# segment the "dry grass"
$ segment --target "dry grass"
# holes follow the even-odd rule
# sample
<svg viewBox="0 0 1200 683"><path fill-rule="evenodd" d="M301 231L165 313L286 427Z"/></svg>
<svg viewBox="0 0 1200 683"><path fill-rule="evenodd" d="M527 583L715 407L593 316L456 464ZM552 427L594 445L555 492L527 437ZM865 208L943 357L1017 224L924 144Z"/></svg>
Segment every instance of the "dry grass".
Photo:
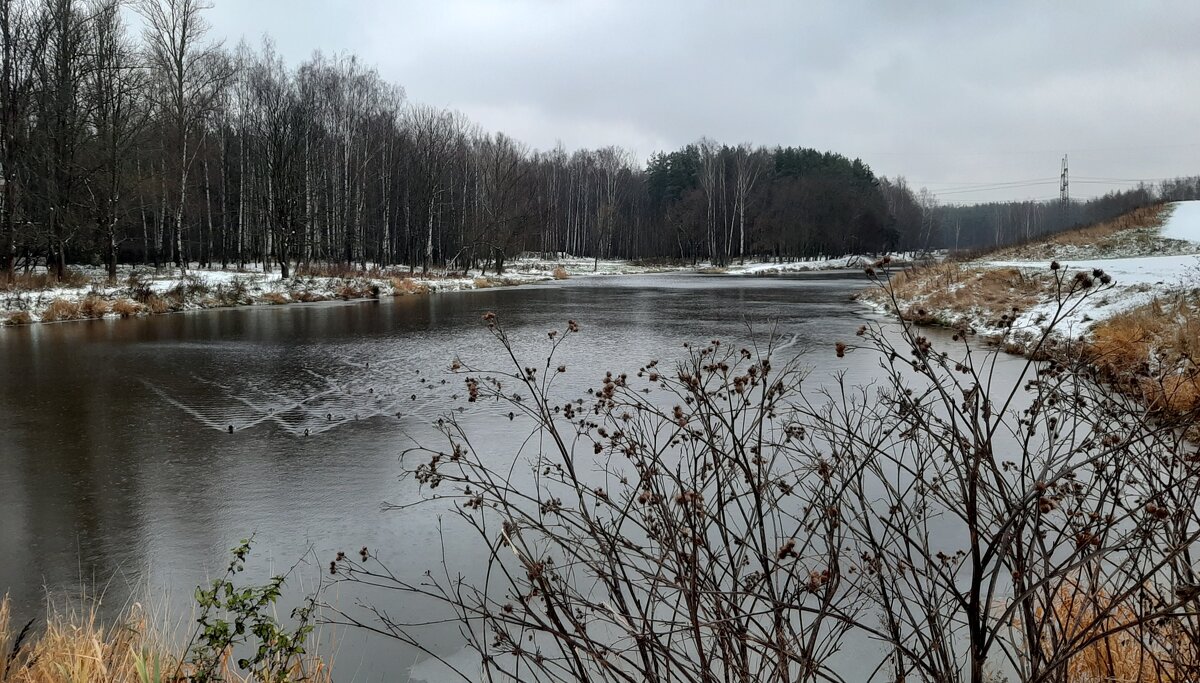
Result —
<svg viewBox="0 0 1200 683"><path fill-rule="evenodd" d="M1191 638L1173 620L1160 620L1156 623L1132 626L1139 623L1138 614L1121 604L1114 605L1110 596L1102 592L1090 591L1074 585L1066 585L1058 591L1050 608L1049 621L1043 626L1046 642L1044 647L1051 652L1055 649L1054 643L1072 640L1078 642L1097 634L1111 630L1116 632L1098 638L1068 662L1065 683L1099 683L1108 681L1127 683L1180 683L1193 680L1189 675L1200 664L1197 654L1191 646Z"/></svg>
<svg viewBox="0 0 1200 683"><path fill-rule="evenodd" d="M80 316L80 304L56 297L46 308L43 312L41 317L42 321L65 321L78 319Z"/></svg>
<svg viewBox="0 0 1200 683"><path fill-rule="evenodd" d="M99 620L95 605L54 607L43 625L29 631L19 631L11 621L11 605L6 596L0 604L0 683L42 683L79 682L146 683L139 672L139 664L157 660L169 671L171 660L150 630L146 616L140 605L134 605L113 625L107 626Z"/></svg>
<svg viewBox="0 0 1200 683"><path fill-rule="evenodd" d="M101 318L110 312L112 307L110 302L94 294L86 297L79 305L80 317L90 319Z"/></svg>
<svg viewBox="0 0 1200 683"><path fill-rule="evenodd" d="M366 269L355 266L344 264L330 263L332 264L315 264L301 265L295 269L295 277L317 277L348 280L362 278L386 280L398 276L401 269L394 267L381 268L377 266L372 266Z"/></svg>
<svg viewBox="0 0 1200 683"><path fill-rule="evenodd" d="M1200 356L1200 301L1195 294L1181 294L1120 313L1096 325L1086 347L1087 359L1098 368L1104 377L1125 391L1141 395L1148 405L1160 413L1178 416L1200 410L1200 370L1194 360Z"/></svg>
<svg viewBox="0 0 1200 683"><path fill-rule="evenodd" d="M90 281L88 276L77 270L67 269L60 281L53 272L36 272L28 273L18 272L14 274L14 278L11 283L4 274L0 273L0 291L34 291L50 289L57 287L83 287L88 285Z"/></svg>
<svg viewBox="0 0 1200 683"><path fill-rule="evenodd" d="M150 294L146 299L144 303L145 310L152 314L164 314L174 310L172 303L166 299L154 294Z"/></svg>
<svg viewBox="0 0 1200 683"><path fill-rule="evenodd" d="M122 318L128 318L136 315L143 310L142 305L127 298L121 298L112 303L111 310Z"/></svg>
<svg viewBox="0 0 1200 683"><path fill-rule="evenodd" d="M267 292L262 294L260 298L263 302L274 305L281 305L290 303L291 299L285 294L278 292Z"/></svg>
<svg viewBox="0 0 1200 683"><path fill-rule="evenodd" d="M97 602L84 600L79 604L50 604L45 621L34 628L12 623L11 601L6 595L0 602L0 683L172 683L190 680L188 667L180 665L178 651L169 644L179 639L171 637L162 630L164 618L152 618L140 604L132 604L112 624L106 624L99 616ZM331 680L328 667L317 655L308 655L294 663L287 678L289 682L327 683ZM234 683L248 683L254 679L233 670L228 654L217 679Z"/></svg>
<svg viewBox="0 0 1200 683"><path fill-rule="evenodd" d="M5 325L24 325L31 324L33 321L32 317L27 311L17 311L9 315L5 321Z"/></svg>
<svg viewBox="0 0 1200 683"><path fill-rule="evenodd" d="M429 289L427 285L415 282L412 278L406 277L402 278L394 277L390 279L394 294L423 294L428 293Z"/></svg>
<svg viewBox="0 0 1200 683"><path fill-rule="evenodd" d="M564 280L569 278L569 274L565 268L561 265L553 268L552 274L555 280Z"/></svg>
<svg viewBox="0 0 1200 683"><path fill-rule="evenodd" d="M329 297L323 294L306 289L291 292L291 296L297 301L308 303L311 302L324 301L328 300Z"/></svg>
<svg viewBox="0 0 1200 683"><path fill-rule="evenodd" d="M1089 255L1100 256L1118 249L1136 248L1146 253L1156 252L1155 243L1162 241L1157 230L1162 226L1167 216L1167 204L1158 204L1137 209L1107 221L1039 238L1033 243L1004 248L989 253L988 258L998 260L1049 260L1070 254L1077 258Z"/></svg>
<svg viewBox="0 0 1200 683"><path fill-rule="evenodd" d="M1036 304L1052 284L1049 274L1031 273L1014 268L986 268L951 262L946 262L903 271L894 275L888 286L901 304L901 313L905 319L922 324L937 324L954 326L964 317L982 317L990 321L998 321L1003 316L1013 316ZM888 293L883 289L873 289L863 296L878 302L888 302Z"/></svg>
<svg viewBox="0 0 1200 683"><path fill-rule="evenodd" d="M353 280L349 280L339 285L336 290L336 295L341 299L345 300L367 298L374 296L378 296L379 292L378 286L368 282Z"/></svg>
<svg viewBox="0 0 1200 683"><path fill-rule="evenodd" d="M485 277L475 277L473 280L473 284L474 288L478 289L482 289L489 288L493 286L493 282L489 279Z"/></svg>

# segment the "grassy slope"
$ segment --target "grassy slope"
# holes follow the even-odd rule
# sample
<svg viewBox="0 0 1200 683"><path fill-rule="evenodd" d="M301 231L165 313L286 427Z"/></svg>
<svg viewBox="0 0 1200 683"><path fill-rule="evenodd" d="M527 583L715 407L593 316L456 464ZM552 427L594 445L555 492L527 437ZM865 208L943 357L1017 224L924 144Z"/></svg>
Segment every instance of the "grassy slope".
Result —
<svg viewBox="0 0 1200 683"><path fill-rule="evenodd" d="M1200 282L1165 283L1160 286L1103 284L1092 273L1051 270L1050 261L1195 253L1195 244L1163 238L1158 232L1166 216L1165 206L1143 208L1107 222L1064 233L1043 240L992 252L965 262L948 262L894 274L888 287L868 291L862 299L912 322L968 330L1013 352L1028 352L1041 337L1048 318L1053 318L1063 281L1074 286L1080 276L1092 280L1088 302L1066 316L1054 332L1079 344L1061 345L1082 356L1121 390L1142 396L1147 404L1163 414L1179 416L1200 410L1200 372L1195 359L1200 358ZM1044 261L1045 267L1025 268L992 264L1009 260Z"/></svg>

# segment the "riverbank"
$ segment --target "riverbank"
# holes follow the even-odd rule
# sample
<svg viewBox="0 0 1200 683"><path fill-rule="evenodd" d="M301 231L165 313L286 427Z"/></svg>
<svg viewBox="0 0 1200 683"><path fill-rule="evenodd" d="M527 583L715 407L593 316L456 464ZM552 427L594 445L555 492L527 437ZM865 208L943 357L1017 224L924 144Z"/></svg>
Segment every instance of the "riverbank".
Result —
<svg viewBox="0 0 1200 683"><path fill-rule="evenodd" d="M422 274L404 267L355 269L329 265L300 266L293 277L284 280L279 273L250 268L236 270L193 267L182 270L171 266L156 269L144 267L122 267L113 281L99 268L71 268L61 282L43 270L20 274L14 284L0 283L0 324L13 325L80 320L126 318L187 310L380 298L512 286L579 277L611 276L669 272L691 272L737 276L762 276L858 268L871 260L867 256L855 255L832 258L764 262L758 261L718 267L708 263L644 262L567 257L551 260L524 258L508 261L503 273L434 272Z"/></svg>
<svg viewBox="0 0 1200 683"><path fill-rule="evenodd" d="M1140 394L1157 412L1180 414L1200 408L1200 372L1194 359L1200 354L1200 202L1179 202L1144 208L1110 221L960 262L946 262L922 268L894 271L889 284L863 293L859 298L873 307L917 324L942 326L972 334L1015 354L1068 354L1091 363L1101 375L1127 392Z"/></svg>

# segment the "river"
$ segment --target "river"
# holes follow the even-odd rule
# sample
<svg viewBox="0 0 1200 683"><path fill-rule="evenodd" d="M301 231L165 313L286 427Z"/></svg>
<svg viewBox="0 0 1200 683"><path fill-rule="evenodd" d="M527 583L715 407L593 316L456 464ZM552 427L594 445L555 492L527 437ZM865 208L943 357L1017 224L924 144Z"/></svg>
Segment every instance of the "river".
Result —
<svg viewBox="0 0 1200 683"><path fill-rule="evenodd" d="M843 273L764 278L681 275L591 277L531 286L369 301L198 311L148 318L37 325L0 331L0 587L12 595L19 616L40 614L47 589L54 595L104 594L104 605L119 607L133 599L166 604L183 622L194 586L221 571L238 539L255 534L248 581L287 569L306 556L295 583L313 579L336 551L370 546L402 570L418 571L428 565L439 543L436 519L381 510L382 502L410 500L417 495L415 481L400 481L402 451L428 435L431 420L464 404L462 380L446 372L454 357L483 366L500 363L499 348L480 321L482 313L494 310L531 360L543 360L545 332L575 318L584 332L564 346L561 358L580 387L594 386L606 371L634 371L651 358L666 362L684 355L682 343L746 339L749 325L762 334L771 326L811 354L815 382L845 370L852 384L871 379L875 365L834 357L833 343L851 337L866 313L851 297L865 283L861 275ZM341 637L336 668L353 680L404 680L415 654L349 632ZM518 426L487 406L472 405L465 416L493 436L490 442L499 452L515 451L528 426ZM471 554L448 540L449 553Z"/></svg>

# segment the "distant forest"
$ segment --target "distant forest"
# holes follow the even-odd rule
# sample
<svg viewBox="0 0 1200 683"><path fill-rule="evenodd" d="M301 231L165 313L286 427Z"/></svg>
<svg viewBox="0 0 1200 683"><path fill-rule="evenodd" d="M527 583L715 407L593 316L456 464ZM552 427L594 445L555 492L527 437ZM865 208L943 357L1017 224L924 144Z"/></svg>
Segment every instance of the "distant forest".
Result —
<svg viewBox="0 0 1200 683"><path fill-rule="evenodd" d="M879 177L861 160L801 147L731 146L704 139L678 150L654 154L644 166L623 148L536 151L502 133L486 133L459 113L407 102L403 90L351 55L321 55L295 66L286 65L268 40L257 49L218 45L206 35L204 0L136 0L131 4L117 0L0 0L0 111L3 199L0 205L0 244L7 272L44 265L60 272L69 264L103 264L115 275L118 263L241 266L255 261L288 274L298 264L318 261L431 268L503 267L504 260L528 251L605 258L706 260L721 264L747 257L784 259L902 249L970 248L1006 243L1112 215L1163 198L1196 198L1200 193L1196 178L1118 193L1063 208L1056 203L1014 202L962 207L939 206L933 194L911 189L904 180Z"/></svg>

